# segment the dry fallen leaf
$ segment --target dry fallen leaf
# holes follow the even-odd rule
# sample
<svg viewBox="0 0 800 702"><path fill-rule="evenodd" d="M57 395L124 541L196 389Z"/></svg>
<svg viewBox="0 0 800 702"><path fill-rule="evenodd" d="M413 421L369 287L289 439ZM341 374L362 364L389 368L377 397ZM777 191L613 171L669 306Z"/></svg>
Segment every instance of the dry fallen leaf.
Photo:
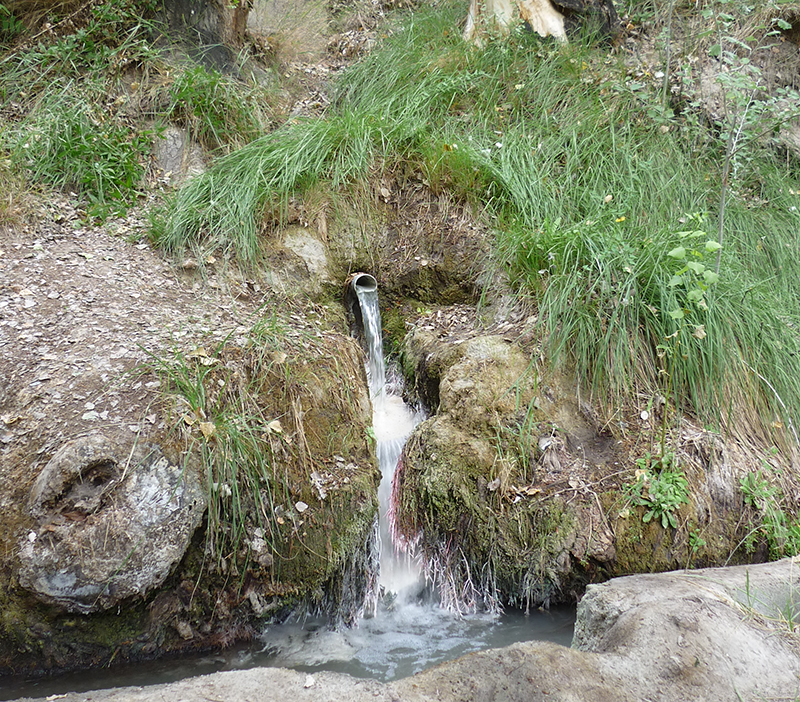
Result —
<svg viewBox="0 0 800 702"><path fill-rule="evenodd" d="M199 427L203 435L207 439L214 435L216 430L216 425L212 422L200 422Z"/></svg>
<svg viewBox="0 0 800 702"><path fill-rule="evenodd" d="M496 478L487 484L489 485L487 486L490 491L495 491L499 488L501 483L500 478Z"/></svg>
<svg viewBox="0 0 800 702"><path fill-rule="evenodd" d="M272 433L281 434L283 433L283 428L281 424L280 420L276 419L268 423L267 428L268 432Z"/></svg>

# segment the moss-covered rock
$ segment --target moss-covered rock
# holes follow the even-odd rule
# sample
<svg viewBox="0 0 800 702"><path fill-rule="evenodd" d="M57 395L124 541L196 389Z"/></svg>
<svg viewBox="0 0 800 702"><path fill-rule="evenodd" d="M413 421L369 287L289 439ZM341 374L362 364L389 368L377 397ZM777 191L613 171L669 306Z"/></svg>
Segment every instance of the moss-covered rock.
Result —
<svg viewBox="0 0 800 702"><path fill-rule="evenodd" d="M752 498L745 502L739 481L760 466L780 467L781 455L697 429L686 416L679 431L669 431L671 464L650 456L662 428L647 421L648 413L629 413L619 423L601 425L590 403L580 399L580 385L559 369L545 367L530 322L502 335L481 333L478 325L454 335L434 323L448 314L440 309L419 321L404 343L404 367L433 415L416 429L408 441L395 482L395 530L422 553L429 575L453 606L497 605L529 606L576 599L590 582L624 574L757 561L767 558L769 538ZM670 479L680 488L676 494L659 492Z"/></svg>

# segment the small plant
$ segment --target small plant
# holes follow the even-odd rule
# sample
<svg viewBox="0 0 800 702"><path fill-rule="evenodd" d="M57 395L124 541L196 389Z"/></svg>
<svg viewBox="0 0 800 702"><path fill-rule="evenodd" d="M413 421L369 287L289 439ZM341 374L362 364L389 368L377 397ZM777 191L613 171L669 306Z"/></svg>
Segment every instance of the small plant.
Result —
<svg viewBox="0 0 800 702"><path fill-rule="evenodd" d="M181 72L170 88L170 104L165 115L169 120L186 125L194 139L213 149L225 145L250 141L266 130L267 120L261 116L260 104L264 97L260 92L217 71L209 71L200 65Z"/></svg>
<svg viewBox="0 0 800 702"><path fill-rule="evenodd" d="M643 458L637 459L637 469L635 473L635 481L627 486L627 492L632 503L647 509L641 521L648 523L654 519L659 520L663 528L678 526L675 512L684 504L688 504L688 483L682 471L674 467L674 455L668 454L655 460L648 454Z"/></svg>
<svg viewBox="0 0 800 702"><path fill-rule="evenodd" d="M703 549L707 546L707 542L702 536L702 530L695 528L689 531L688 538L688 547L687 558L685 566L688 569L692 567L695 560Z"/></svg>
<svg viewBox="0 0 800 702"><path fill-rule="evenodd" d="M702 227L702 217L696 214L689 217L698 225L696 229L680 231L676 234L682 243L668 252L667 256L677 262L679 268L673 271L667 285L668 290L678 298L673 308L668 310L668 317L676 323L677 327L656 349L658 357L666 362L660 373L666 376L666 398L669 399L672 393L676 369L691 351L689 340L684 338L687 328L692 327L691 336L695 342L695 352L699 352L696 344L707 337L706 325L703 321L708 310L707 295L710 288L719 282L720 276L703 262L706 255L718 253L722 246L709 237ZM662 455L666 452L667 411L663 416L660 444ZM703 241L700 246L695 246L694 242ZM677 397L674 404L678 410Z"/></svg>
<svg viewBox="0 0 800 702"><path fill-rule="evenodd" d="M4 4L0 4L0 45L12 40L21 34L24 29L24 25L8 7Z"/></svg>
<svg viewBox="0 0 800 702"><path fill-rule="evenodd" d="M772 559L800 553L800 520L788 516L781 506L784 498L778 486L771 484L760 470L749 473L740 479L740 485L744 498L745 504L757 510L761 517L761 524L749 532L744 542L745 548L750 551L754 550L756 537L760 535L766 539Z"/></svg>
<svg viewBox="0 0 800 702"><path fill-rule="evenodd" d="M702 549L707 545L707 542L703 539L700 531L694 528L689 534L689 545L690 557L695 557L699 552Z"/></svg>

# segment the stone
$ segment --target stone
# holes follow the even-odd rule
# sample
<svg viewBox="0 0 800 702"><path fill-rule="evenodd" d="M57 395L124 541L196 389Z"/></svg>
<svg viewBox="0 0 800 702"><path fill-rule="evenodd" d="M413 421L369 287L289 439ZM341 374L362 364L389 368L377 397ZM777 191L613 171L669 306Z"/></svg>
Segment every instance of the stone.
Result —
<svg viewBox="0 0 800 702"><path fill-rule="evenodd" d="M97 432L66 443L50 460L32 486L29 509L37 524L20 541L19 583L44 602L57 605L71 612L88 613L105 610L130 597L143 595L162 584L173 567L182 557L205 511L206 498L197 473L190 465L173 465L155 445L122 445Z"/></svg>
<svg viewBox="0 0 800 702"><path fill-rule="evenodd" d="M157 168L162 171L164 180L171 185L178 186L185 182L189 177L203 173L206 169L205 161L201 147L196 143L192 141L187 130L172 126L168 126L156 141L154 149L154 158Z"/></svg>

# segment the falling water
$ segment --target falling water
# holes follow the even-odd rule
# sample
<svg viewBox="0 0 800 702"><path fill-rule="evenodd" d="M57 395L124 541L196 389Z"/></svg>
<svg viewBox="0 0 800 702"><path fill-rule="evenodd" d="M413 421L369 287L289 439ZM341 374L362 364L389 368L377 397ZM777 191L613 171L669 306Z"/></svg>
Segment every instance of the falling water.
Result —
<svg viewBox="0 0 800 702"><path fill-rule="evenodd" d="M360 275L354 279L353 286L359 302L368 352L367 372L373 408L373 427L377 444L377 454L382 477L378 492L380 511L380 584L383 591L392 597L405 601L418 595L423 585L423 578L418 564L414 562L410 554L393 544L390 531L389 512L393 476L405 443L409 435L422 418L422 414L411 410L399 395L402 386L399 377L388 383L382 341L382 329L377 290L377 283L372 276Z"/></svg>
<svg viewBox="0 0 800 702"><path fill-rule="evenodd" d="M386 381L385 362L383 356L383 349L381 320L378 302L377 281L371 276L364 274L360 274L354 278L352 285L358 299L362 317L364 334L368 349L367 372L370 391L373 402L386 394Z"/></svg>

